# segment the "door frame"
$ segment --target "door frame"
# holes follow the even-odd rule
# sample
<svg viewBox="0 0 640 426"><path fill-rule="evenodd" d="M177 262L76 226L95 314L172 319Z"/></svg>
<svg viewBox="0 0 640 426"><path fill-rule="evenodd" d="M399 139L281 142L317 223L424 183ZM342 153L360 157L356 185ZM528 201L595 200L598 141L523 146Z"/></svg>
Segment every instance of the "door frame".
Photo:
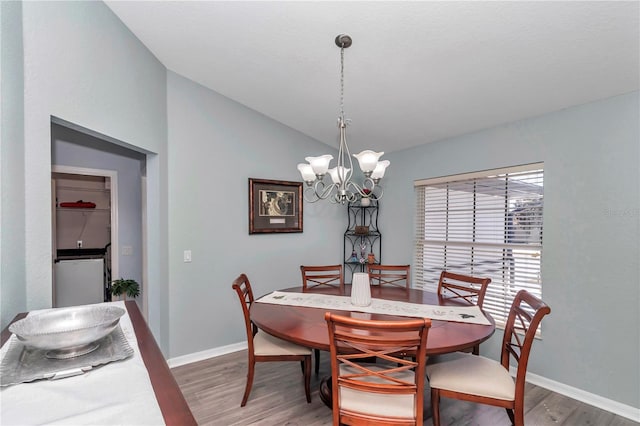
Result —
<svg viewBox="0 0 640 426"><path fill-rule="evenodd" d="M117 171L69 166L59 165L51 165L51 173L60 173L80 175L97 176L109 178L110 186L110 211L111 229L110 234L111 242L111 277L119 277L119 255L118 232L118 176ZM52 200L53 205L56 200ZM54 234L57 231L53 229Z"/></svg>

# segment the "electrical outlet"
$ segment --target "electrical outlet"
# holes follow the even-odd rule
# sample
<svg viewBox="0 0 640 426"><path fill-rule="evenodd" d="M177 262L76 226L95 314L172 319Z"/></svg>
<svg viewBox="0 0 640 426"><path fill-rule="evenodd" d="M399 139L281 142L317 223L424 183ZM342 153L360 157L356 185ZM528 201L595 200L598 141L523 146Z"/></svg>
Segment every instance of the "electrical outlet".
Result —
<svg viewBox="0 0 640 426"><path fill-rule="evenodd" d="M123 246L122 249L122 255L125 256L131 256L133 251L132 248L132 246Z"/></svg>
<svg viewBox="0 0 640 426"><path fill-rule="evenodd" d="M77 248L82 248L83 242L82 240L77 240Z"/></svg>

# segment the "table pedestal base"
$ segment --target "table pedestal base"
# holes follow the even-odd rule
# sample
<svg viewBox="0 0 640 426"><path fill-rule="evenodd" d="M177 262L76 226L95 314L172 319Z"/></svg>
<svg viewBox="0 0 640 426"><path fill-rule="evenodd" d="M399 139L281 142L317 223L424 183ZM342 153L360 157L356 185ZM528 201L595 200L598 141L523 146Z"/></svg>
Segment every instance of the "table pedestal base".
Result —
<svg viewBox="0 0 640 426"><path fill-rule="evenodd" d="M327 406L331 409L333 408L332 401L332 380L331 376L327 376L322 379L320 383L319 394L320 398L326 406Z"/></svg>

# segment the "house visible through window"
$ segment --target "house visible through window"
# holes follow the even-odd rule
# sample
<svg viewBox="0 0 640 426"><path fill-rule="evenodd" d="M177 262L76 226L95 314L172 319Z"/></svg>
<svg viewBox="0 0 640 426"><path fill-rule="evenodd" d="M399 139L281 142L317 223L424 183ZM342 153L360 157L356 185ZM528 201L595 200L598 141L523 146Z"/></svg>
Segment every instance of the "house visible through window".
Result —
<svg viewBox="0 0 640 426"><path fill-rule="evenodd" d="M417 214L414 273L414 286L436 292L440 274L442 270L480 277L489 277L492 281L488 288L483 306L493 317L499 327L506 321L513 298L520 289L525 289L540 297L542 292L541 269L543 225L543 163L416 181Z"/></svg>

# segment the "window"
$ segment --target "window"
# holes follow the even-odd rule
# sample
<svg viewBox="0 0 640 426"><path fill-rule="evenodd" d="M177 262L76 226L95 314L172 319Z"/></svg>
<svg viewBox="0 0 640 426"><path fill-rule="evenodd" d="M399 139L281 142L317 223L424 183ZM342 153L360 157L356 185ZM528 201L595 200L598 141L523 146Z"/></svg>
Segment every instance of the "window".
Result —
<svg viewBox="0 0 640 426"><path fill-rule="evenodd" d="M417 215L414 272L414 286L436 292L440 274L442 270L468 275L492 278L482 306L495 318L497 326L502 326L506 321L513 298L520 289L525 289L540 297L542 289L541 272L543 209L543 163L416 181Z"/></svg>

